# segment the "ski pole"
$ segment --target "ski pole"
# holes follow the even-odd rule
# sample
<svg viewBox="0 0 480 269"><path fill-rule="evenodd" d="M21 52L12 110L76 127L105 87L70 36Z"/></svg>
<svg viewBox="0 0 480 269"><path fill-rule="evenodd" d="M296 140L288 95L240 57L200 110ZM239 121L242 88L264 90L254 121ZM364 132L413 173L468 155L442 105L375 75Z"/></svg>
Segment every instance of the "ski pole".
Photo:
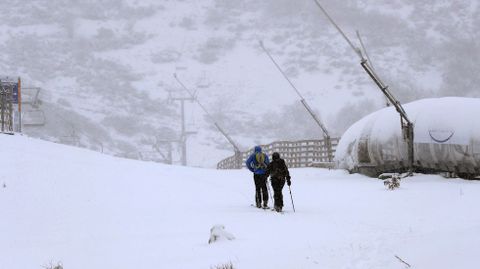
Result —
<svg viewBox="0 0 480 269"><path fill-rule="evenodd" d="M289 186L288 185L290 194L292 204L293 210L295 213L295 209L293 199L292 192L291 191L291 187Z"/></svg>
<svg viewBox="0 0 480 269"><path fill-rule="evenodd" d="M269 194L269 198L273 201L273 197L271 193L271 190L269 182L269 178L267 178L267 183L266 181L267 187L267 189Z"/></svg>

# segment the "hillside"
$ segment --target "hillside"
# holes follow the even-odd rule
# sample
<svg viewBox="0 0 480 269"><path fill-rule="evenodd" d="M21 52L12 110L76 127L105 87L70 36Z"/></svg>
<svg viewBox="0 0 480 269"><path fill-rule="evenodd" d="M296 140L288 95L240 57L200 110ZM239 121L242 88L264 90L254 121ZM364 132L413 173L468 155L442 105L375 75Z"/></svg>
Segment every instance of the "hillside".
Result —
<svg viewBox="0 0 480 269"><path fill-rule="evenodd" d="M160 1L109 0L99 1L37 0L29 1L14 0L3 8L0 29L0 48L3 54L0 64L3 75L21 76L26 85L43 87L42 105L47 117L47 125L42 128L25 128L26 133L44 139L65 143L64 137L79 136L77 145L114 155L137 158L155 151L151 148L161 140L179 138L179 104L168 102L168 91L174 90L182 94L171 74L177 73L190 88L198 90L197 94L218 121L245 150L253 145L280 139L318 138L321 133L304 111L294 93L259 48L257 40L262 40L312 106L321 116L333 134L340 135L357 119L383 106L383 98L362 71L355 56L310 0L295 1L285 0L253 1L196 0ZM404 0L378 2L354 0L342 1L324 0L324 5L353 39L357 29L362 34L373 64L401 101L405 102L425 97L448 96L478 97L478 79L480 10L477 1L467 0L434 3ZM187 104L187 128L198 133L189 137L189 165L213 167L218 160L231 154L231 148L195 104ZM174 152L175 161L178 162L178 152Z"/></svg>
<svg viewBox="0 0 480 269"><path fill-rule="evenodd" d="M297 212L292 211L287 189L284 189L286 212L281 214L252 207L254 190L251 176L246 170L226 171L181 167L116 158L94 152L17 135L13 136L1 135L0 140L2 169L0 173L0 212L1 216L0 267L13 269L36 268L61 261L65 269L96 268L204 268L230 262L238 269L273 268L407 268L396 256L407 262L414 268L474 268L478 262L477 247L480 243L478 235L480 219L475 206L480 202L480 182L419 175L404 179L399 190L387 191L380 180L350 174L340 170L292 169L292 190ZM210 227L220 223L235 236L235 240L208 244Z"/></svg>

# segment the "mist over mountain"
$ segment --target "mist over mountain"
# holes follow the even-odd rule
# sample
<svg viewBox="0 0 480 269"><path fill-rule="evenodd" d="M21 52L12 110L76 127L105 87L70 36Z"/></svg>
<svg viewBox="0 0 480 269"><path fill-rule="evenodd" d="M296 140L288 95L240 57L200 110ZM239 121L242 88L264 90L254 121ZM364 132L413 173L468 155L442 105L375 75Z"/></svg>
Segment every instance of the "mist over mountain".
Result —
<svg viewBox="0 0 480 269"><path fill-rule="evenodd" d="M173 78L174 73L192 90L214 118L243 149L281 139L322 138L322 132L302 107L298 97L259 46L260 39L311 106L320 116L334 136L339 136L354 122L363 116L384 106L385 99L361 68L359 59L316 6L313 0L269 0L265 1L191 0L168 1L108 0L99 1L37 0L24 1L16 0L3 5L0 29L1 75L20 76L25 85L42 87L41 99L46 118L46 126L24 128L27 134L62 143L70 143L73 136L76 145L116 155L142 159L159 153L154 149L165 148L163 141L179 139L181 126L179 103L168 97L183 97L188 96ZM475 0L439 1L396 0L392 1L355 0L337 1L320 1L348 36L357 44L356 31L360 33L374 67L395 96L403 103L426 97L454 96L479 97L480 74L480 4ZM188 137L188 160L190 165L212 167L219 160L232 154L232 148L197 104L186 102L187 130L197 132ZM174 161L178 163L178 151L174 143Z"/></svg>

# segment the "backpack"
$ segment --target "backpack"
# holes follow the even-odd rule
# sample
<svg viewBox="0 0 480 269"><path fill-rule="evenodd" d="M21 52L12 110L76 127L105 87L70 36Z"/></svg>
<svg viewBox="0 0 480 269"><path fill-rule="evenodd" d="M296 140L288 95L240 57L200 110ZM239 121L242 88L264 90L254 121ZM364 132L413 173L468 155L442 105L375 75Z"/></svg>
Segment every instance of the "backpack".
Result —
<svg viewBox="0 0 480 269"><path fill-rule="evenodd" d="M283 160L281 159L279 160L274 160L272 163L272 169L271 173L272 177L281 178L285 178L286 174L287 174L286 167L286 166Z"/></svg>
<svg viewBox="0 0 480 269"><path fill-rule="evenodd" d="M255 169L264 169L268 166L267 165L265 162L266 157L265 153L262 152L256 153L255 157L256 163Z"/></svg>

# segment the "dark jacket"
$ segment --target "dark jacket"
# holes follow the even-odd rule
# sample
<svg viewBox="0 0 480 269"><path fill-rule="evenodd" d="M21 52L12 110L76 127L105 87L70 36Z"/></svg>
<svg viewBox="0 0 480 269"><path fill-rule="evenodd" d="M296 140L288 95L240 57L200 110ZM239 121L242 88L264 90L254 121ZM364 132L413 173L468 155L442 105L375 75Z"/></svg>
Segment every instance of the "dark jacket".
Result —
<svg viewBox="0 0 480 269"><path fill-rule="evenodd" d="M289 179L290 177L288 168L284 160L280 158L276 159L274 159L268 164L266 172L267 176L269 175L273 178L283 179L287 178Z"/></svg>

